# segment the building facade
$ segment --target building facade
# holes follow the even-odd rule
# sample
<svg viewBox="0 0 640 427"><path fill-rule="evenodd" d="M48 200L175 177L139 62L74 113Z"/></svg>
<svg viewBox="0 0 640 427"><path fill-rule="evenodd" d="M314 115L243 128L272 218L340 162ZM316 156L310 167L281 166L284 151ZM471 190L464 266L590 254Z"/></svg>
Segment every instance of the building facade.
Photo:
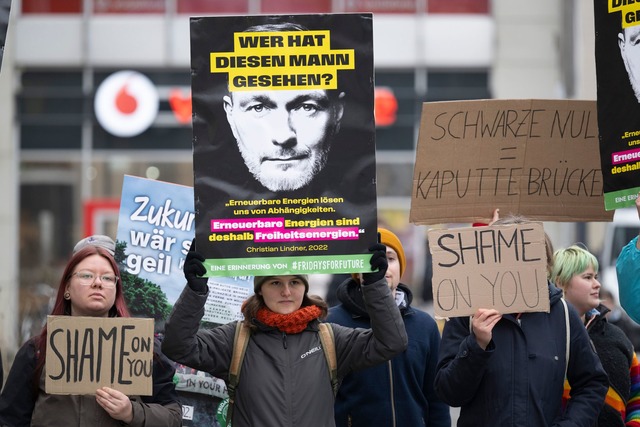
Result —
<svg viewBox="0 0 640 427"><path fill-rule="evenodd" d="M193 16L216 15L374 12L375 77L381 120L376 130L379 214L412 248L409 269L415 282L421 282L424 268L424 228L407 224L417 131L423 101L499 98L575 98L588 83L581 85L574 78L576 18L581 9L572 2L505 0L72 0L13 0L6 48L0 76L0 172L11 190L2 190L6 201L0 208L0 235L10 244L1 261L9 274L0 279L0 342L7 365L18 345L38 328L59 280L59 274L75 242L91 232L116 236L118 203L124 174L193 186L190 115L183 110L190 97L189 18ZM106 79L124 69L145 75L159 94L159 111L151 123L135 136L117 136L98 121L95 106L96 93ZM575 230L552 224L551 229L559 244L574 241Z"/></svg>

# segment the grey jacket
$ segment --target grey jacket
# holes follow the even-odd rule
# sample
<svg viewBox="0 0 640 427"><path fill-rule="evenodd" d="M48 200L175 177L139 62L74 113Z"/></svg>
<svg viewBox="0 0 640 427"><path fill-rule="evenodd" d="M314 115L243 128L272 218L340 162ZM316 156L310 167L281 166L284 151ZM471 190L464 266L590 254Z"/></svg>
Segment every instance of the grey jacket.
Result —
<svg viewBox="0 0 640 427"><path fill-rule="evenodd" d="M260 330L252 335L247 348L237 389L233 423L234 427L275 427L298 426L328 427L335 426L333 413L334 401L328 370L318 334L318 322L313 320L302 333L288 335L258 322ZM199 329L207 296L198 294L186 285L166 324L162 349L167 356L178 362L221 378L227 378L233 347L233 343L236 321L213 329ZM363 286L363 293L371 319L372 329L355 329L332 324L335 340L339 379L354 370L371 366L390 359L407 347L407 337L402 318L384 279L374 284Z"/></svg>

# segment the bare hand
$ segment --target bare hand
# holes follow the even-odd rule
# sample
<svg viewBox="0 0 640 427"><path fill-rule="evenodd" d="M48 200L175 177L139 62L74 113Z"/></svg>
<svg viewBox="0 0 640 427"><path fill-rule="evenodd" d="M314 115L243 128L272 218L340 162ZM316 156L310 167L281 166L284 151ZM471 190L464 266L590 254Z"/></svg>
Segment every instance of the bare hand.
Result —
<svg viewBox="0 0 640 427"><path fill-rule="evenodd" d="M133 420L133 411L130 399L124 393L108 387L102 387L96 391L96 402L113 418L122 421L128 424Z"/></svg>
<svg viewBox="0 0 640 427"><path fill-rule="evenodd" d="M473 332L476 338L478 345L485 351L492 338L492 329L503 316L495 309L485 309L479 308L473 317L472 324Z"/></svg>
<svg viewBox="0 0 640 427"><path fill-rule="evenodd" d="M500 219L499 214L499 208L497 208L493 211L493 215L491 220L488 225L490 226L494 224L496 221Z"/></svg>

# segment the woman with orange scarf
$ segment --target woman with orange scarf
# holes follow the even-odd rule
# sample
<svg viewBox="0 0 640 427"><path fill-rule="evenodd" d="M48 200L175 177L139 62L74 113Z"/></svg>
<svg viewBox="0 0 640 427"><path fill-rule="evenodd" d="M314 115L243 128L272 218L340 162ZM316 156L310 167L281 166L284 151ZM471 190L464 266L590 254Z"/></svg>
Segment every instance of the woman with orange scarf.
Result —
<svg viewBox="0 0 640 427"><path fill-rule="evenodd" d="M259 276L254 279L254 293L242 305L243 322L250 334L235 395L233 418L233 427L334 426L334 397L330 374L319 334L319 323L327 316L327 305L320 297L309 295L308 275L284 275L280 276ZM187 284L176 304L166 325L163 352L175 361L221 378L228 378L232 357L237 321L212 329L199 329L208 293L207 279L201 277L205 272L202 255L192 250L187 256L184 267ZM372 329L354 329L330 323L334 338L338 381L353 370L364 368L388 360L406 348L407 336L402 319L385 279L387 265L385 245L377 244L371 247L371 272L362 274L362 291L371 319Z"/></svg>

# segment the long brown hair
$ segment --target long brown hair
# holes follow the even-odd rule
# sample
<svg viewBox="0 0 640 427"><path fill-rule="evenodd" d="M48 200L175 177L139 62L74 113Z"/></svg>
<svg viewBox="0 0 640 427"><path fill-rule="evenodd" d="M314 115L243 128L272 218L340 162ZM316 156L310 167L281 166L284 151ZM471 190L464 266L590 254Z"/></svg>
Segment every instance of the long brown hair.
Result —
<svg viewBox="0 0 640 427"><path fill-rule="evenodd" d="M64 270L59 283L55 302L50 315L71 315L71 302L64 298L66 287L76 266L85 259L94 255L100 255L108 261L112 268L116 276L120 277L118 265L112 255L106 250L100 247L89 245L75 253L68 262ZM46 361L47 337L47 326L46 322L41 332L35 339L37 363L33 379L36 391L38 388L41 374ZM124 294L121 279L116 282L116 294L114 304L109 311L109 317L131 317L124 298Z"/></svg>
<svg viewBox="0 0 640 427"><path fill-rule="evenodd" d="M244 317L245 325L249 327L253 331L257 329L257 327L252 321L252 319L256 318L257 313L262 307L266 307L263 297L259 293L255 293L246 299L242 305L241 310ZM320 296L305 294L302 299L301 308L312 305L318 306L321 310L320 320L326 319L328 312L328 305Z"/></svg>

